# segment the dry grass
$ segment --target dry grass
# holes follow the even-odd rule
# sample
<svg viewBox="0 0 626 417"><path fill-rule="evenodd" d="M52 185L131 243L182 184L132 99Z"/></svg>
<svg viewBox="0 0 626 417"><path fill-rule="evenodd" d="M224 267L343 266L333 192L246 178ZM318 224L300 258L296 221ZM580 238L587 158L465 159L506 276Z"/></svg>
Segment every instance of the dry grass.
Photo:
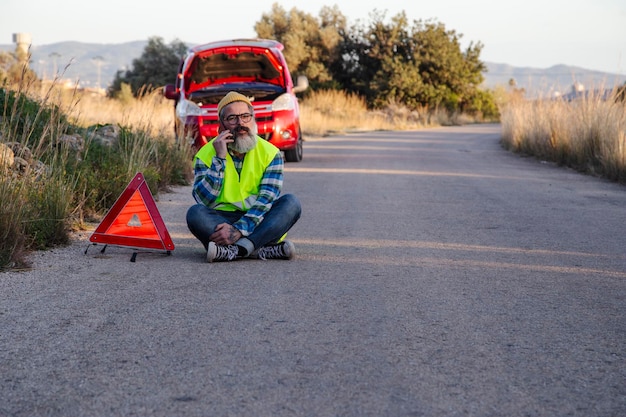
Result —
<svg viewBox="0 0 626 417"><path fill-rule="evenodd" d="M66 115L77 125L85 127L95 125L116 124L129 127L135 130L142 131L151 136L174 139L173 118L173 102L164 98L159 89L138 98L129 97L122 100L112 99L97 93L86 91L79 91L57 86L51 88L52 94L48 92L52 101L64 109ZM39 94L40 96L51 89L44 86Z"/></svg>
<svg viewBox="0 0 626 417"><path fill-rule="evenodd" d="M418 129L431 124L426 112L410 111L402 106L392 103L384 110L376 111L368 110L365 101L358 96L334 90L324 90L311 93L301 103L301 122L304 135L319 136L357 131L398 130Z"/></svg>
<svg viewBox="0 0 626 417"><path fill-rule="evenodd" d="M174 138L173 119L173 103L165 98L157 91L137 99L133 99L129 104L99 96L94 97L90 100L83 100L78 103L75 115L76 119L86 124L118 124L124 126L131 126L135 129L143 131L151 136L166 137Z"/></svg>
<svg viewBox="0 0 626 417"><path fill-rule="evenodd" d="M505 147L514 151L524 153L572 167L587 173L626 183L626 103L591 94L575 101L555 100L536 100L532 101L518 100L511 102L502 109L502 141Z"/></svg>
<svg viewBox="0 0 626 417"><path fill-rule="evenodd" d="M427 116L425 110L421 116L418 112L412 112L399 105L391 104L383 111L369 111L363 98L337 91L328 90L312 93L300 102L301 124L304 136L322 136L357 131L396 130L417 129L429 125L452 123L447 115ZM131 101L123 102L100 96L86 95L80 100L70 114L76 120L83 125L113 123L137 127L152 134L173 138L173 101L164 99L158 91Z"/></svg>
<svg viewBox="0 0 626 417"><path fill-rule="evenodd" d="M405 107L391 102L385 109L376 111L368 110L364 100L357 96L334 90L314 91L300 101L301 123L304 136L322 136L357 131L398 130L410 130L433 126L471 123L475 121L463 115L450 115L445 112L429 112L427 108L412 112ZM76 94L66 90L58 94L57 102L63 103L69 117L78 124L85 126L96 124L118 124L147 132L153 136L165 137L173 139L174 135L173 122L174 113L173 102L162 97L159 90L136 99L117 100L91 93L79 93L79 100L75 99Z"/></svg>
<svg viewBox="0 0 626 417"><path fill-rule="evenodd" d="M17 180L11 176L0 173L0 208L0 272L4 266L21 266L23 263L25 240L23 229L24 220L26 217L25 207L27 202L24 182Z"/></svg>
<svg viewBox="0 0 626 417"><path fill-rule="evenodd" d="M24 90L19 90L13 94L3 91L3 105L0 110L3 117L0 123L0 137L7 142L19 142L23 149L28 148L33 160L46 161L40 165L45 168L40 170L36 168L19 175L10 167L0 167L0 258L0 270L6 266L21 267L27 265L23 257L30 249L42 249L53 245L67 243L69 236L68 224L72 208L72 192L73 176L67 176L64 168L67 157L67 149L56 147L54 140L68 125L60 109L50 106L36 104L33 100L24 99ZM47 105L50 98L50 89L42 99ZM27 157L25 151L17 156Z"/></svg>

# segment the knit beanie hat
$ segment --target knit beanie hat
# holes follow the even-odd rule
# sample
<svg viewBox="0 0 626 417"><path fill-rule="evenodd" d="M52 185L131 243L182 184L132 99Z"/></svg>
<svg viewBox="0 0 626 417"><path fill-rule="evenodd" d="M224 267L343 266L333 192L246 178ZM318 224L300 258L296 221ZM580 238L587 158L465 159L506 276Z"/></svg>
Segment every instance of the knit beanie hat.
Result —
<svg viewBox="0 0 626 417"><path fill-rule="evenodd" d="M232 91L222 98L218 104L217 110L219 115L224 107L229 104L239 101L244 102L251 106L250 100L246 96L234 91Z"/></svg>

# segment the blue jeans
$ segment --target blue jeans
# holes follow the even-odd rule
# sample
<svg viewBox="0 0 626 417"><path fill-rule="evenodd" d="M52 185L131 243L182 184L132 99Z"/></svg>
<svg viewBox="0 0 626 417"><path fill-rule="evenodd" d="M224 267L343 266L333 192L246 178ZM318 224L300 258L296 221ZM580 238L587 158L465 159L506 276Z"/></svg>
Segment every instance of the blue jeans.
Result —
<svg viewBox="0 0 626 417"><path fill-rule="evenodd" d="M301 206L299 201L293 194L285 194L276 199L271 208L265 215L263 220L249 236L239 239L235 244L246 249L248 254L259 248L268 244L277 243L297 221L301 214ZM208 249L209 237L220 223L225 223L233 224L246 213L239 211L233 212L216 210L201 204L195 204L188 209L186 218L188 227L192 234L201 241L205 248Z"/></svg>

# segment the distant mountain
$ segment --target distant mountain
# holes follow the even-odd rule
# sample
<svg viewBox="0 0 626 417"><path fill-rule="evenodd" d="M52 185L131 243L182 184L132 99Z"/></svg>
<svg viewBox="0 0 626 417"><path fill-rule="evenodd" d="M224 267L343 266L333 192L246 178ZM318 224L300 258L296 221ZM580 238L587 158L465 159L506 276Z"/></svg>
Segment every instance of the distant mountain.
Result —
<svg viewBox="0 0 626 417"><path fill-rule="evenodd" d="M524 67L514 67L510 65L485 62L488 70L485 76L485 86L492 88L499 86L509 86L510 79L514 81L517 88L523 88L532 96L541 95L546 96L558 92L562 94L570 93L575 85L590 90L605 89L624 84L626 80L626 75L614 74L563 65L557 65L544 69Z"/></svg>
<svg viewBox="0 0 626 417"><path fill-rule="evenodd" d="M74 42L63 42L46 45L32 45L31 50L31 66L41 78L52 79L55 72L62 73L62 79L68 79L82 87L106 87L111 84L117 71L132 68L132 61L140 57L148 42L147 40L116 44L101 44ZM510 80L514 80L517 88L524 88L529 96L545 95L557 92L564 94L571 92L574 84L581 84L589 89L609 88L626 83L626 75L621 75L589 70L577 67L558 65L544 69L524 67L516 67L506 64L485 62L488 70L485 74L484 86L488 88L503 86L508 88ZM0 45L0 50L15 51L15 44Z"/></svg>
<svg viewBox="0 0 626 417"><path fill-rule="evenodd" d="M112 83L117 71L131 69L133 59L139 58L148 42L146 41L137 41L119 44L104 44L73 42L63 42L46 45L31 45L31 68L36 71L40 78L53 79L55 73L59 73L61 78L70 80L74 83L78 82L80 87L91 88L98 88L98 78L100 82L100 87L105 88ZM15 45L0 45L0 50L9 51L15 51Z"/></svg>

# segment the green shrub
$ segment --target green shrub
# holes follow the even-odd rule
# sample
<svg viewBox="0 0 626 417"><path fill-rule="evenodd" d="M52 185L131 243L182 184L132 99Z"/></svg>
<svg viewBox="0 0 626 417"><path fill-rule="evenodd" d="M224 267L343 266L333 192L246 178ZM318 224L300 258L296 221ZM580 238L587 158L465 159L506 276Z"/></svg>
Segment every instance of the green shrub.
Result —
<svg viewBox="0 0 626 417"><path fill-rule="evenodd" d="M25 215L24 209L27 203L23 197L23 184L8 175L0 173L0 208L0 270L10 266L20 267L26 265L22 257L25 249L23 222Z"/></svg>
<svg viewBox="0 0 626 417"><path fill-rule="evenodd" d="M48 104L42 105L42 103L30 98L25 94L0 88L0 109L2 109L2 120L6 130L5 135L10 136L14 141L18 141L32 148L40 149L50 144L51 136L61 130L61 133L65 133L65 129L69 124L66 116L62 114L57 106Z"/></svg>
<svg viewBox="0 0 626 417"><path fill-rule="evenodd" d="M83 216L93 219L110 208L138 171L142 173L152 193L156 196L160 190L164 190L173 185L185 185L190 182L192 169L190 151L179 147L165 139L152 139L143 132L135 132L122 127L118 142L111 146L95 141L89 141L81 160L73 160L67 167L68 172L74 173L77 179L75 205Z"/></svg>
<svg viewBox="0 0 626 417"><path fill-rule="evenodd" d="M69 242L69 228L70 214L72 210L73 190L72 183L57 175L50 178L42 178L32 182L28 188L27 197L28 202L27 206L25 224L25 232L30 240L29 247L33 249L44 249Z"/></svg>
<svg viewBox="0 0 626 417"><path fill-rule="evenodd" d="M190 183L193 179L193 170L192 166L193 150L189 145L173 145L167 138L162 138L156 141L156 147L152 159L152 164L158 168L160 181L158 185L158 189L166 189L171 185L185 185Z"/></svg>
<svg viewBox="0 0 626 417"><path fill-rule="evenodd" d="M0 171L0 269L27 266L24 254L31 250L44 249L69 242L72 228L81 225L86 218L96 221L111 207L137 172L142 172L151 191L155 195L172 185L187 185L191 179L191 150L177 145L165 138L152 138L145 130L122 127L117 141L107 144L91 139L93 132L99 125L86 129L71 124L66 116L56 107L30 99L23 94L0 89L0 104L3 109L3 116L0 120L0 139L6 142L18 142L31 148L34 160L42 161L47 168L42 172L19 175L8 168ZM79 132L85 139L84 149L80 150L56 144L64 132Z"/></svg>

